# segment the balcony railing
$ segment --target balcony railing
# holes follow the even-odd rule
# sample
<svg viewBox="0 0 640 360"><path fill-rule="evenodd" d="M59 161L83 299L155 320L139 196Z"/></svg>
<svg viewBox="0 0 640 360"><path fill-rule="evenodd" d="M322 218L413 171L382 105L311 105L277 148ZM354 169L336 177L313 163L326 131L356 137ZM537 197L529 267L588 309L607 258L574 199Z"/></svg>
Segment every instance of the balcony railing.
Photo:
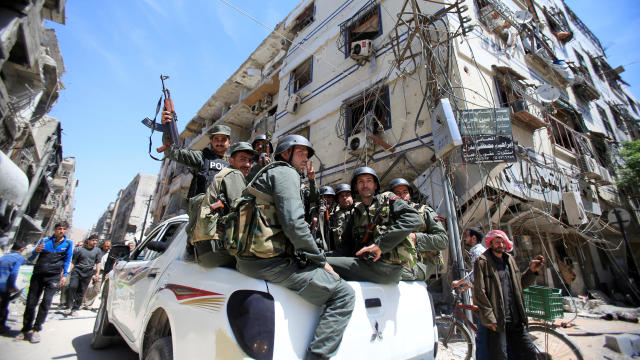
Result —
<svg viewBox="0 0 640 360"><path fill-rule="evenodd" d="M558 145L576 155L580 155L584 153L589 154L591 153L587 150L590 149L589 140L585 135L578 132L554 117L547 114L547 118L551 126L554 141Z"/></svg>

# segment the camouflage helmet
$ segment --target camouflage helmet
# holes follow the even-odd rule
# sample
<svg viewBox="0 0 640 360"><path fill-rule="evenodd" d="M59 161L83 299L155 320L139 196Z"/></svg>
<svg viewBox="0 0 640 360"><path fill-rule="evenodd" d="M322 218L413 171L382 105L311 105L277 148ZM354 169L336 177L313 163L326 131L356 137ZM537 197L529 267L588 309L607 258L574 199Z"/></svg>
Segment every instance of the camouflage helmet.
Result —
<svg viewBox="0 0 640 360"><path fill-rule="evenodd" d="M399 186L403 185L407 186L411 195L413 194L413 191L410 184L406 179L402 178L394 178L389 184L389 188L393 193L393 189Z"/></svg>
<svg viewBox="0 0 640 360"><path fill-rule="evenodd" d="M273 147L271 142L269 141L267 141L267 137L265 134L261 134L256 136L251 144L251 146L255 148L256 144L257 141L261 140L265 140L267 143L269 147L269 152L272 153L273 153Z"/></svg>
<svg viewBox="0 0 640 360"><path fill-rule="evenodd" d="M366 167L360 167L356 169L353 175L351 180L351 184L352 192L358 193L357 192L356 181L358 176L366 174L372 175L375 181L377 186L376 192L377 194L380 189L380 182L376 172L372 168L368 167L364 166Z"/></svg>
<svg viewBox="0 0 640 360"><path fill-rule="evenodd" d="M332 187L330 186L322 186L319 190L319 192L321 196L328 195L335 196L336 194Z"/></svg>
<svg viewBox="0 0 640 360"><path fill-rule="evenodd" d="M231 130L229 126L218 124L219 125L215 125L208 131L208 135L211 136L218 134L229 136L231 135Z"/></svg>
<svg viewBox="0 0 640 360"><path fill-rule="evenodd" d="M335 191L336 195L337 195L342 192L348 191L351 192L351 187L350 185L345 183L346 184L339 184L335 189Z"/></svg>
<svg viewBox="0 0 640 360"><path fill-rule="evenodd" d="M308 158L311 158L315 152L311 144L308 139L300 135L292 134L294 135L287 135L279 140L274 153L276 156L284 152L290 148L294 146L304 146L308 148Z"/></svg>
<svg viewBox="0 0 640 360"><path fill-rule="evenodd" d="M240 152L240 151L249 153L255 156L256 152L251 145L247 142L238 142L233 144L230 147L230 156L233 156L236 152Z"/></svg>

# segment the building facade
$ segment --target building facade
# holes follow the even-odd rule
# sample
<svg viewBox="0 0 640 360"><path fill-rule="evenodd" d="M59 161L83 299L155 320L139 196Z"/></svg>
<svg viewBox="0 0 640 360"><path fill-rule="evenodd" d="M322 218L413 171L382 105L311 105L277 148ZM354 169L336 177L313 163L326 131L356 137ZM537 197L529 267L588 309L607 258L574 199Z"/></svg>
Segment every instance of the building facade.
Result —
<svg viewBox="0 0 640 360"><path fill-rule="evenodd" d="M64 13L65 1L47 0L5 1L0 6L0 15L4 21L0 27L0 69L2 76L0 83L0 175L3 180L0 189L0 228L12 241L31 242L38 238L44 231L40 220L36 218L41 205L54 190L51 181L55 177L62 162L61 129L58 120L45 116L55 103L63 86L60 79L65 70L54 30L43 27L45 19L64 24Z"/></svg>
<svg viewBox="0 0 640 360"><path fill-rule="evenodd" d="M586 294L589 289L603 289L607 294L625 293L640 300L640 290L630 278L638 275L630 250L640 239L611 225L607 215L614 208L637 210L637 204L619 193L615 185L615 171L622 164L617 152L621 142L638 138L639 104L620 76L624 69L609 64L599 40L562 0L469 0L449 3L408 0L380 0L316 1L304 0L286 17L233 75L208 100L182 134L191 148L207 146L206 130L213 124L231 125L233 140L247 140L267 131L275 138L294 133L308 137L315 147L316 180L323 186L349 182L355 168L366 165L376 169L384 189L393 178L403 177L413 182L423 202L428 202L462 232L468 226L506 230L516 243L516 257L523 267L535 254L542 254L551 260L540 283L564 289L565 293ZM161 173L154 220L168 216L165 204L179 204L188 185L185 170L165 160ZM445 198L449 183L455 204L448 213ZM461 136L457 141L448 141L451 134Z"/></svg>

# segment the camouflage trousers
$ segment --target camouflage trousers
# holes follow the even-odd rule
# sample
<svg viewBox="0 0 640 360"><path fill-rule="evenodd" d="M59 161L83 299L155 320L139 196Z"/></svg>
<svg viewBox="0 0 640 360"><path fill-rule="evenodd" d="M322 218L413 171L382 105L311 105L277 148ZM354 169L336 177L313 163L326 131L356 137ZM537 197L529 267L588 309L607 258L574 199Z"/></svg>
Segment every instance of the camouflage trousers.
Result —
<svg viewBox="0 0 640 360"><path fill-rule="evenodd" d="M436 269L436 265L428 262L423 263L419 261L414 267L410 269L403 267L402 272L402 281L426 281L434 274Z"/></svg>
<svg viewBox="0 0 640 360"><path fill-rule="evenodd" d="M386 284L398 283L401 279L403 266L399 264L393 264L385 263L379 260L374 262L351 257L328 257L327 260L334 270L344 279L348 281L363 281Z"/></svg>
<svg viewBox="0 0 640 360"><path fill-rule="evenodd" d="M301 269L292 257L285 256L266 259L251 257L237 257L236 269L249 277L261 279L275 283L294 291L308 302L322 308L322 312L308 348L307 358L328 358L335 355L341 342L343 334L349 322L355 303L355 292L347 282L321 268L311 265Z"/></svg>

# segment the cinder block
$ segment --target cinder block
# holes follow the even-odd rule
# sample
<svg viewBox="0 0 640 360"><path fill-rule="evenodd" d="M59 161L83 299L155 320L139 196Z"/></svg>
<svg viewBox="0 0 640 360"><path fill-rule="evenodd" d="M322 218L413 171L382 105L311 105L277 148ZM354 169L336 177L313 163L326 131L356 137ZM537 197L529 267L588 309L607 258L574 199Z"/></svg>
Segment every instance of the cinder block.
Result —
<svg viewBox="0 0 640 360"><path fill-rule="evenodd" d="M640 336L628 334L624 334L620 335L609 335L605 337L605 346L615 351L626 355L631 356L640 352Z"/></svg>

